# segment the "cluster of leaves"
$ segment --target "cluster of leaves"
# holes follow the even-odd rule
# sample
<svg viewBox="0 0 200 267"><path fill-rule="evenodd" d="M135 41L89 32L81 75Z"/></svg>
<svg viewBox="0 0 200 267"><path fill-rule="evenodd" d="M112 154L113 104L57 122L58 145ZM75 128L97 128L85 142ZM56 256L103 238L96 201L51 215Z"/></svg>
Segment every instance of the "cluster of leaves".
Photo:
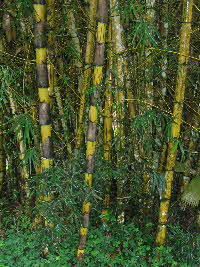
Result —
<svg viewBox="0 0 200 267"><path fill-rule="evenodd" d="M145 152L146 151L147 151L151 148L148 146L161 147L162 143L167 141L171 136L171 130L172 120L169 115L164 113L157 110L152 109L147 111L140 115L136 116L132 122L131 128L137 136L137 137L143 144Z"/></svg>
<svg viewBox="0 0 200 267"><path fill-rule="evenodd" d="M37 203L34 209L34 213L36 216L41 213L46 220L55 224L77 223L79 221L80 215L81 205L83 201L88 189L83 183L83 157L82 159L77 156L77 160L68 161L67 168L56 166L52 167L48 169L44 172L35 176L30 178L30 186L32 194L32 197L37 199ZM51 196L51 201L44 201L43 198L47 196ZM84 155L79 155L80 157Z"/></svg>
<svg viewBox="0 0 200 267"><path fill-rule="evenodd" d="M156 248L154 244L154 236L150 234L152 225L146 225L144 232L132 224L114 227L115 223L108 231L102 228L91 228L88 237L86 252L84 262L84 266L111 266L115 267L124 266L179 266L198 266L200 257L198 256L200 241L197 235L184 232L180 227L170 226L170 232L171 246L162 247ZM52 230L47 229L40 229L31 232L25 220L22 220L20 225L7 230L5 237L0 239L0 251L1 255L0 262L0 266L4 267L15 266L61 266L66 267L74 265L79 266L75 258L78 239L78 229L74 227L70 227L63 229L56 227ZM44 255L44 251L48 249L48 254Z"/></svg>
<svg viewBox="0 0 200 267"><path fill-rule="evenodd" d="M126 1L120 1L120 5L119 6L121 17L122 23L128 26L129 33L128 38L128 42L131 44L135 44L135 48L140 46L143 50L146 46L152 47L150 46L156 47L158 46L157 39L159 39L159 34L155 26L149 20L148 15L146 15L149 8L145 2L145 1L128 0Z"/></svg>

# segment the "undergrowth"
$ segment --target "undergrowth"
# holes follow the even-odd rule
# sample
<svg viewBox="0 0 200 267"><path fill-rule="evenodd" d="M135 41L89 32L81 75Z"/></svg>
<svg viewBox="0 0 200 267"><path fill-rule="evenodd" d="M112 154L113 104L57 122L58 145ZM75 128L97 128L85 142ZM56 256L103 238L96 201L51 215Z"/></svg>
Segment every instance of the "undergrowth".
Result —
<svg viewBox="0 0 200 267"><path fill-rule="evenodd" d="M157 248L154 243L155 234L152 230L153 224L146 224L143 229L139 229L136 225L132 224L120 225L108 227L98 227L91 226L88 236L86 252L84 261L81 265L76 262L76 253L78 242L78 229L73 226L62 226L57 225L54 229L42 228L35 230L31 230L31 225L28 220L23 219L20 223L9 228L2 236L0 240L0 267L20 266L34 266L56 267L85 266L113 267L128 266L182 266L199 266L200 262L200 237L195 233L187 233L178 226L171 225L168 238L168 244L164 247ZM43 252L48 250L47 255Z"/></svg>

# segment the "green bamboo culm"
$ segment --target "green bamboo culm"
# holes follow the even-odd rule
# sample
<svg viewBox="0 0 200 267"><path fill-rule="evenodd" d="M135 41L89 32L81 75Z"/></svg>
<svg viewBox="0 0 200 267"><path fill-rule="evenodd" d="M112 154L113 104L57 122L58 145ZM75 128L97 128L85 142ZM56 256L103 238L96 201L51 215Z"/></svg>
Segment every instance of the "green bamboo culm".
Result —
<svg viewBox="0 0 200 267"><path fill-rule="evenodd" d="M179 140L181 131L182 117L183 111L183 106L185 98L185 92L187 72L187 67L189 55L190 48L191 26L192 22L193 0L184 0L183 9L183 21L182 26L180 32L180 42L178 62L177 80L176 85L174 98L173 117L173 121L171 131L171 135L173 139L169 140L168 147L168 152L166 161L166 165L165 182L166 186L161 199L158 223L158 229L156 238L156 242L158 245L162 245L166 242L167 227L167 223L170 203L171 197L174 174L174 167L176 162L177 152L178 152L175 140Z"/></svg>

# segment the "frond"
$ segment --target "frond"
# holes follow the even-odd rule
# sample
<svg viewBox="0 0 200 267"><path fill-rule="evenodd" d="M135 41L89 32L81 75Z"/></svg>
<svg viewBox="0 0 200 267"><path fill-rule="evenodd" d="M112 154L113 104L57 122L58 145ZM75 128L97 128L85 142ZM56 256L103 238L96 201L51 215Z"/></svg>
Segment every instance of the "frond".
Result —
<svg viewBox="0 0 200 267"><path fill-rule="evenodd" d="M191 182L187 185L182 196L181 200L182 200L184 204L193 206L198 206L200 202L200 176L193 178Z"/></svg>

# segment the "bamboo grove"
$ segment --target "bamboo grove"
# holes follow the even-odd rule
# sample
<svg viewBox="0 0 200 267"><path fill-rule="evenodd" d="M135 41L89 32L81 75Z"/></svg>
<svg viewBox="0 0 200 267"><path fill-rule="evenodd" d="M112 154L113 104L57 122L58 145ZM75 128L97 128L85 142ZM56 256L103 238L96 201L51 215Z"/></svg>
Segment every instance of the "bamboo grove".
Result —
<svg viewBox="0 0 200 267"><path fill-rule="evenodd" d="M60 227L66 229L73 224L77 232L75 260L80 264L87 259L87 240L91 227L100 226L107 231L105 235L109 238L112 233L110 225L122 227L131 222L144 228L152 222L155 247L165 246L168 242L168 224L179 223L187 229L189 223L198 228L200 223L200 214L198 210L200 199L200 78L199 32L200 8L198 1L192 0L149 1L137 0L56 0L5 0L0 3L1 32L0 47L0 75L1 79L0 98L0 234L5 232L4 217L8 208L13 215L19 207L30 220L31 230L44 229L51 232ZM42 255L47 255L50 246L45 244L41 251ZM123 249L119 245L110 257L115 257ZM158 258L162 257L162 253L158 252Z"/></svg>

